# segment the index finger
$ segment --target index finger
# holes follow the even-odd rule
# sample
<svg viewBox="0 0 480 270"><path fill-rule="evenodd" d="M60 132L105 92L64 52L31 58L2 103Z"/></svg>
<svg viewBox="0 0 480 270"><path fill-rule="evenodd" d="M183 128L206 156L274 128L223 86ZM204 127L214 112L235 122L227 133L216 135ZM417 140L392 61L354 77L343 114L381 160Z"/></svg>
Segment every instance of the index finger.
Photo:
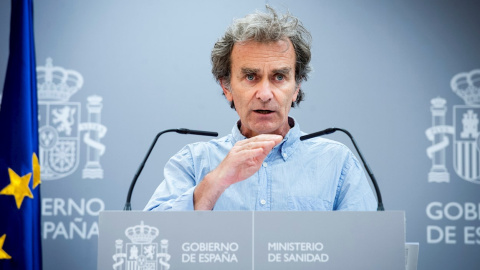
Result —
<svg viewBox="0 0 480 270"><path fill-rule="evenodd" d="M269 141L273 141L275 144L276 145L282 141L283 139L284 138L280 135L272 134L261 134L254 137L252 137L246 140L246 141L253 142Z"/></svg>

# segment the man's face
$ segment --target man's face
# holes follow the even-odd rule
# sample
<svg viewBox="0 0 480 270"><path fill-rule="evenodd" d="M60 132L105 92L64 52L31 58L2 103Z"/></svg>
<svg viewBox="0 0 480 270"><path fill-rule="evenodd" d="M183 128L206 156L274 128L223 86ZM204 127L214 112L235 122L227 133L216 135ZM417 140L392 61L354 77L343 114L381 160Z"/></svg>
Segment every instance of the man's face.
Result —
<svg viewBox="0 0 480 270"><path fill-rule="evenodd" d="M295 83L295 66L296 58L293 45L289 39L275 42L265 43L250 41L235 44L231 54L231 74L230 89L226 88L222 81L222 87L228 101L233 102L241 121L241 131L244 136L251 137L261 134L277 134L285 136L290 128L288 124L288 114L292 104L296 99L300 86Z"/></svg>

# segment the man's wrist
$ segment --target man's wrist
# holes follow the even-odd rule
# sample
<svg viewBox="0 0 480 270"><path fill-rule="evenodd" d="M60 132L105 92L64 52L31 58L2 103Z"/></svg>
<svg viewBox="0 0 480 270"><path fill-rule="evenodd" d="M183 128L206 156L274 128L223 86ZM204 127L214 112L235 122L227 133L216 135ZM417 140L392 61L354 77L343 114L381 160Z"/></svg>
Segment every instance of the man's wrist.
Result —
<svg viewBox="0 0 480 270"><path fill-rule="evenodd" d="M221 195L229 186L219 182L220 179L216 177L216 174L212 171L204 177L204 178L197 186L194 192L193 201L195 210L212 210L216 202Z"/></svg>

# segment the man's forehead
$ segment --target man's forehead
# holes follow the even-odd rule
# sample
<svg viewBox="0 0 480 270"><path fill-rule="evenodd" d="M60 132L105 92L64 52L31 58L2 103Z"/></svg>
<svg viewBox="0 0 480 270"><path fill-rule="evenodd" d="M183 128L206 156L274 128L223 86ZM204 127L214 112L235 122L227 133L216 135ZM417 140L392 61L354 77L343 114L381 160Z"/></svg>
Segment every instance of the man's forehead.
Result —
<svg viewBox="0 0 480 270"><path fill-rule="evenodd" d="M293 48L293 43L289 40L291 39L285 38L287 39L282 39L274 41L257 41L253 40L241 41L234 43L233 49L232 52L236 51L257 49L261 47L265 48L269 48L276 51L280 53L289 53Z"/></svg>
<svg viewBox="0 0 480 270"><path fill-rule="evenodd" d="M242 73L256 73L267 64L273 69L282 73L287 73L295 68L295 52L293 48L293 45L289 39L285 40L273 41L268 42L248 41L235 43L232 51L231 58L232 66L239 68Z"/></svg>

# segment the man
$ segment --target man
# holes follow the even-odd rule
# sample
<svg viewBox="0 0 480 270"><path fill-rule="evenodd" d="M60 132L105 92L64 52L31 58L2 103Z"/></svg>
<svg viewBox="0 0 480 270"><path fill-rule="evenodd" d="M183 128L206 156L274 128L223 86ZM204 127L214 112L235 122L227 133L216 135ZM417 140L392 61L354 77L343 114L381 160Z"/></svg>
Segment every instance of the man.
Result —
<svg viewBox="0 0 480 270"><path fill-rule="evenodd" d="M309 71L311 36L298 19L288 14L281 16L267 6L268 14L258 12L234 21L225 34L215 45L212 51L212 72L223 89L223 93L240 118L229 135L219 139L188 145L168 161L164 171L165 180L160 184L144 210L335 210L376 210L376 201L364 173L354 155L342 144L321 138L300 142L301 133L298 123L288 116L290 109L303 100L303 93L300 88L302 81L306 80Z"/></svg>

